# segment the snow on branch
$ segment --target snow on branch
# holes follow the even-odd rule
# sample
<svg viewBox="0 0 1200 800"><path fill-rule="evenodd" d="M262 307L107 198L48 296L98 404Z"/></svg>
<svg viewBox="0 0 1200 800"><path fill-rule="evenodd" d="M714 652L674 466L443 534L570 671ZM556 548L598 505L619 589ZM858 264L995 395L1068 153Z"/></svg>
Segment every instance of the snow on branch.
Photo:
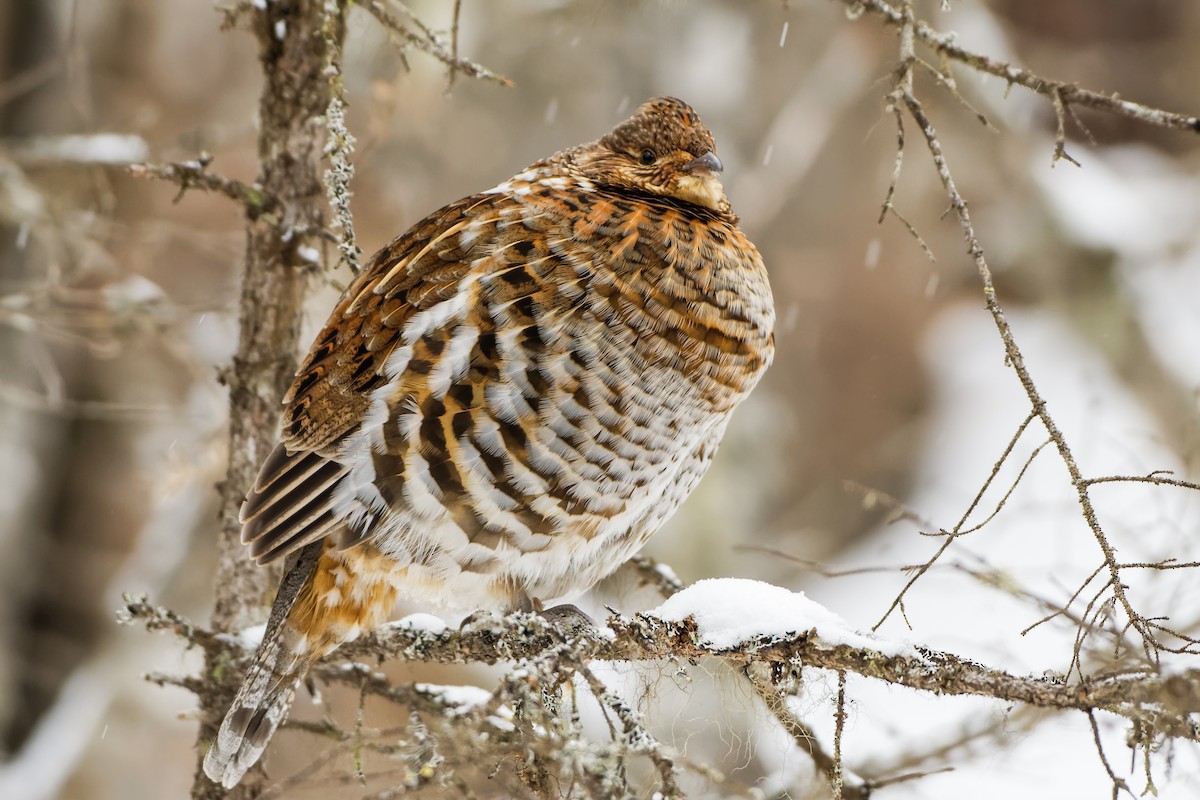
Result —
<svg viewBox="0 0 1200 800"><path fill-rule="evenodd" d="M833 613L801 594L760 582L737 579L709 579L683 589L653 611L607 618L604 628L565 638L549 621L535 614L475 615L460 628L448 628L426 613L407 617L339 650L336 659L396 659L429 663L501 663L543 659L575 661L638 661L713 657L739 667L756 664L809 667L847 673L941 695L972 695L1051 709L1104 711L1152 726L1165 736L1200 741L1200 725L1188 716L1200 712L1200 668L1166 675L1139 671L1069 680L1059 674L1017 675L950 653L855 631ZM213 634L173 612L152 605L143 597L127 597L124 620L139 622L151 630L169 630L194 645L241 660L248 659L253 650L239 637Z"/></svg>

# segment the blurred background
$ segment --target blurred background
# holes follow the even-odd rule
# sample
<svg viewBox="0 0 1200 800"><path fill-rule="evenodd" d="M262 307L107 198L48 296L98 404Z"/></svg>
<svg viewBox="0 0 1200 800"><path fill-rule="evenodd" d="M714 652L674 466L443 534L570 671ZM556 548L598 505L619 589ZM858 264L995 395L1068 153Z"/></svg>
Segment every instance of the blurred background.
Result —
<svg viewBox="0 0 1200 800"><path fill-rule="evenodd" d="M830 581L805 568L804 560L850 566L919 563L936 547L846 482L895 495L944 528L956 523L1028 409L985 310L978 278L914 126L895 202L937 256L932 262L895 217L876 224L896 156L895 122L884 109L897 38L870 16L851 21L840 2L623 2L466 0L461 11L461 54L513 79L513 89L458 77L449 91L444 67L419 52L402 53L368 14L352 12L345 57L351 129L358 139L353 209L360 245L370 253L436 207L494 185L533 160L602 134L650 95L675 94L696 107L717 138L729 196L770 269L779 317L777 362L734 421L716 465L689 503L647 549L689 581L714 575L757 578L808 592L864 629L878 621L906 579L896 571ZM245 30L221 31L222 15L210 4L115 0L7 0L0 8L0 796L97 800L186 796L194 767L191 695L143 682L143 672L188 673L199 661L172 640L115 625L120 592L137 591L200 621L211 611L218 481L224 476L226 398L216 376L233 352L244 233L240 209L226 198L130 178L127 164L213 157L212 171L252 183L256 168L257 44ZM1163 468L1197 479L1200 381L1200 137L1078 110L1090 134L1068 127L1068 152L1083 165L1051 164L1056 119L1049 101L954 66L963 95L993 123L992 131L923 73L918 81L1032 370L1088 474L1141 474ZM1051 77L1179 112L1200 112L1200 4L1170 0L963 0L917 3L919 14L969 47ZM1079 770L1051 764L1021 715L963 701L944 718L921 710L920 699L850 684L856 703L846 757L862 769L961 767L880 796L951 797L992 784L1009 796L1093 796L1108 789L1084 720L1045 728L1053 748L1078 739ZM953 554L1062 603L1099 562L1060 463L1044 451L1001 516ZM1064 669L1070 656L1071 628L1033 642L1016 634L1044 613L949 568L913 590L903 619L881 629L1021 670ZM1140 486L1097 490L1106 527L1129 559L1195 555L1200 513L1186 491ZM694 708L665 716L717 727L688 750L749 784L805 797L804 761L760 720L717 720ZM1191 626L1184 583L1163 584L1156 573L1134 587L1149 608ZM1175 754L1174 773L1157 788L1180 798L1200 792L1194 755ZM306 323L314 334L348 276L340 271L313 294ZM415 0L408 5L428 26L449 28L453 3ZM422 670L423 680L487 681L474 672ZM1023 440L1008 480L1045 434L1036 429ZM642 606L614 586L604 599L627 611ZM811 717L825 719L818 682ZM1121 729L1104 728L1119 749Z"/></svg>

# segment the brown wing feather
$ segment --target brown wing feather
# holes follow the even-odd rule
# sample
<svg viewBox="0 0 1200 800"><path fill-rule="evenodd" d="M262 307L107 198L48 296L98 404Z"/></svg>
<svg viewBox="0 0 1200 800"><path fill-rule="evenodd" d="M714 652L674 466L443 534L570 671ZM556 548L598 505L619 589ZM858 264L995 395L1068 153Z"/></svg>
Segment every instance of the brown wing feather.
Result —
<svg viewBox="0 0 1200 800"><path fill-rule="evenodd" d="M347 473L347 467L338 461L338 444L357 428L367 410L370 391L380 385L388 357L397 346L402 326L416 313L448 295L469 268L468 254L460 248L458 237L446 233L459 230L478 206L498 203L501 198L485 195L463 199L434 213L378 252L342 297L308 353L285 397L281 440L264 463L241 511L242 539L259 563L269 563L321 538L337 533L344 522L336 517L331 506L333 485Z"/></svg>
<svg viewBox="0 0 1200 800"><path fill-rule="evenodd" d="M416 414L424 476L406 475L407 441L396 424L385 425L383 447L369 454L374 461L374 490L393 513L403 513L410 480L424 480L470 541L488 546L503 539L522 553L546 548L567 520L593 521L619 514L670 453L664 442L631 445L629 439L657 433L603 430L602 419L654 418L656 398L623 390L623 370L677 372L696 385L709 412L729 412L762 372L769 357L769 335L731 285L739 265L761 270L757 252L731 224L641 197L534 186L522 192L477 195L444 208L380 251L346 292L309 354L287 396L281 448L267 463L246 506L243 536L260 562L272 560L325 535L346 547L374 533L374 510L364 509L352 531L332 512L332 486L350 470L339 462L339 444L362 424L374 389L387 384L386 366L414 315L459 294L476 337L458 375L448 379L443 365L454 327L438 324L403 345L410 350L402 379L392 384L385 399L389 421ZM546 487L533 496L514 473L538 474ZM504 327L505 343L499 353L493 324ZM488 389L500 383L506 391L489 400ZM726 298L716 306L705 299L715 292ZM511 524L500 523L494 508L502 509ZM620 369L609 369L607 359L616 358ZM462 282L474 269L479 280Z"/></svg>
<svg viewBox="0 0 1200 800"><path fill-rule="evenodd" d="M462 249L456 236L446 234L471 220L481 206L497 204L505 199L497 195L475 195L452 204L431 215L375 254L370 266L359 275L339 301L285 397L282 440L291 451L308 450L327 452L330 445L357 427L367 409L369 392L380 384L387 359L398 343L398 333L414 314L451 294L470 266L469 254Z"/></svg>
<svg viewBox="0 0 1200 800"><path fill-rule="evenodd" d="M259 479L248 494L241 513L243 525L242 541L250 545L251 555L260 563L267 563L280 556L298 549L331 533L336 529L337 521L329 506L332 486L347 473L345 467L312 451L289 452L279 443L268 458Z"/></svg>

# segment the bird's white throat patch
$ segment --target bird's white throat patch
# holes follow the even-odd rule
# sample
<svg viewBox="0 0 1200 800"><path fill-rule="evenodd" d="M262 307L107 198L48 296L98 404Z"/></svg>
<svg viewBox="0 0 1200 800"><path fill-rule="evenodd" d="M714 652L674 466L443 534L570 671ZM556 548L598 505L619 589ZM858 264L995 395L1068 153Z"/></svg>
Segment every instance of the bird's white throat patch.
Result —
<svg viewBox="0 0 1200 800"><path fill-rule="evenodd" d="M712 175L680 175L673 193L678 199L715 210L720 210L725 197L723 187L719 179Z"/></svg>

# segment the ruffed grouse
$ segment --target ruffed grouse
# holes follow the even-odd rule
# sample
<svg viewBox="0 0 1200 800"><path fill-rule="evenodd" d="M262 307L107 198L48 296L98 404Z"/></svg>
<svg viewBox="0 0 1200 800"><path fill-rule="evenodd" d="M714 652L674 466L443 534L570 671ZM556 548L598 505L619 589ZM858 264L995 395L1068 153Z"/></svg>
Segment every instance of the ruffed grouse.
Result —
<svg viewBox="0 0 1200 800"><path fill-rule="evenodd" d="M690 106L675 98L657 98L599 140L559 152L491 189L442 207L378 252L341 298L286 394L281 440L267 459L242 509L243 540L260 563L289 558L262 644L204 762L206 774L228 787L241 780L287 713L297 684L313 662L385 619L399 595L421 604L459 609L528 609L534 600L566 599L583 592L634 554L692 491L712 460L733 410L755 386L772 359L774 310L761 255L741 231L723 190L713 137Z"/></svg>

